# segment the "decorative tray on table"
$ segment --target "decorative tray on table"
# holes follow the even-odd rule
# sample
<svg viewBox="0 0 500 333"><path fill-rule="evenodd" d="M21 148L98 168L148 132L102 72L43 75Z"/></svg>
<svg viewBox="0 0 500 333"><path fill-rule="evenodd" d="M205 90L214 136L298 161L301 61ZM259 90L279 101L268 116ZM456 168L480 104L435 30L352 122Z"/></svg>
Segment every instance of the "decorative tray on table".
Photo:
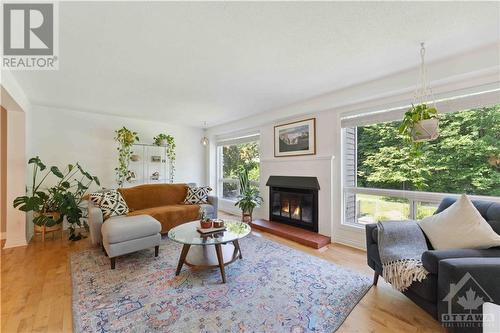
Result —
<svg viewBox="0 0 500 333"><path fill-rule="evenodd" d="M217 227L205 228L197 227L197 231L202 234L206 234L218 232L227 230L226 229L226 227L224 226L221 227Z"/></svg>

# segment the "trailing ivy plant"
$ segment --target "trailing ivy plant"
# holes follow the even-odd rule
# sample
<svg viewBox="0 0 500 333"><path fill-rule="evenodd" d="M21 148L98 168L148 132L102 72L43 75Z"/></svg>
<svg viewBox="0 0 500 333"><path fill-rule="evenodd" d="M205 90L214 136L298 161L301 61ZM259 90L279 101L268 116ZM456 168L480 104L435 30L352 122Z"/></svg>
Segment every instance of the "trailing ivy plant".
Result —
<svg viewBox="0 0 500 333"><path fill-rule="evenodd" d="M403 119L398 129L399 132L407 142L413 143L413 130L416 124L423 120L431 119L438 117L438 113L437 109L433 107L429 107L425 104L419 104L415 106L412 103L412 107L406 111Z"/></svg>
<svg viewBox="0 0 500 333"><path fill-rule="evenodd" d="M137 133L130 130L123 126L121 129L115 131L115 141L117 141L119 145L117 149L119 154L118 159L118 167L115 168L117 179L118 186L122 187L125 182L131 179L131 173L129 169L129 165L131 157L133 153L132 148L133 144L140 140Z"/></svg>
<svg viewBox="0 0 500 333"><path fill-rule="evenodd" d="M165 146L166 148L166 153L168 158L170 162L170 176L172 182L175 170L175 163L176 155L175 150L176 146L174 137L171 135L170 135L162 133L159 134L153 138L154 144L157 146Z"/></svg>
<svg viewBox="0 0 500 333"><path fill-rule="evenodd" d="M78 164L69 164L63 173L57 166L53 166L48 169L38 156L32 158L28 161L28 165L33 165L33 172L32 185L27 194L16 198L13 203L14 207L25 212L32 212L37 213L33 219L33 223L39 226L51 227L61 223L65 217L69 224L70 240L78 240L84 237L77 229L83 227L88 231L88 225L86 221L81 219L83 215L81 204L82 200L90 186L94 183L100 186L99 179L86 171ZM45 182L49 180L49 176L56 179L55 185L47 188ZM46 214L55 212L60 214L59 218L55 220Z"/></svg>

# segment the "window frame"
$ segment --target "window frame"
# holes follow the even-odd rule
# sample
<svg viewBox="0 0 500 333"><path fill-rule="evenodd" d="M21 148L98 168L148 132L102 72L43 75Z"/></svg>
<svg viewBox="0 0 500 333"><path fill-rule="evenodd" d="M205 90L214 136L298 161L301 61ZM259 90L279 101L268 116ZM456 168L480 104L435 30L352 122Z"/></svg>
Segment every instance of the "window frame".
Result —
<svg viewBox="0 0 500 333"><path fill-rule="evenodd" d="M342 215L341 220L342 225L359 228L364 228L364 224L357 222L356 199L355 194L363 194L399 198L408 200L409 204L409 218L415 221L417 216L418 204L422 202L439 205L443 198L447 197L458 198L462 194L452 193L446 193L415 191L375 188L357 187L357 127L386 122L395 121L400 119L401 108L396 108L388 111L388 114L377 112L366 117L360 117L356 120L350 115L345 118L341 118L341 181L341 199ZM478 200L500 202L500 197L476 195L467 195L472 200ZM456 112L460 112L473 108L470 101L467 100L458 107L454 104ZM346 203L349 195L354 196L354 205L349 206ZM349 165L347 155L354 156L354 165ZM349 135L349 130L354 131L354 145ZM348 180L348 175L354 175L354 180ZM493 103L485 103L486 105L473 107L486 107ZM449 105L445 113L452 112ZM354 206L354 218L352 212L348 210ZM349 147L350 144L353 148Z"/></svg>
<svg viewBox="0 0 500 333"><path fill-rule="evenodd" d="M259 166L260 164L260 157L261 153L260 144L260 134L254 134L247 135L223 140L217 142L216 151L217 173L216 191L218 199L227 202L234 203L238 200L223 197L223 183L235 183L237 187L237 191L239 194L240 190L239 180L236 178L224 178L223 165L223 147L226 146L235 145L244 143L257 142L259 145ZM259 171L259 181L249 181L252 186L260 187L261 175Z"/></svg>

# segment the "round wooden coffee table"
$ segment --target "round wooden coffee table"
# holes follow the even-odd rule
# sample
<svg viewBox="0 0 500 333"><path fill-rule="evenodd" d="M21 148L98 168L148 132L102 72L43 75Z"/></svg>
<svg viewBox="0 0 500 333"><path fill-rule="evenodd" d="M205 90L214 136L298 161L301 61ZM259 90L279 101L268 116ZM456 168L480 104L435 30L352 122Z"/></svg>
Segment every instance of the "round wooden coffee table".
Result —
<svg viewBox="0 0 500 333"><path fill-rule="evenodd" d="M224 221L226 230L209 234L202 234L196 230L200 224L199 221L192 221L173 228L168 232L168 237L174 241L183 244L176 272L178 276L184 264L190 266L200 268L207 268L220 267L223 284L226 282L225 272L224 267L238 259L242 259L242 255L238 240L246 236L250 233L251 229L249 225L245 223L236 221Z"/></svg>

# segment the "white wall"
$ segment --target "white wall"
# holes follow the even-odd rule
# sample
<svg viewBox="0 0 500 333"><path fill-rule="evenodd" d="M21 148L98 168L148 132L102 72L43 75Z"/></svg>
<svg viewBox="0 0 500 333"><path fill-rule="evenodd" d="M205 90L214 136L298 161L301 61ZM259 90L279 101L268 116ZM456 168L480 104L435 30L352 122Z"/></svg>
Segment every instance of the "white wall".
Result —
<svg viewBox="0 0 500 333"><path fill-rule="evenodd" d="M255 216L259 218L268 218L268 190L265 183L270 175L311 176L318 177L321 189L319 193L319 233L331 236L333 241L361 248L365 248L364 228L342 225L342 188L340 115L344 113L354 113L366 110L377 110L389 106L401 106L411 103L415 84L418 77L418 67L406 71L299 102L289 106L265 112L237 121L209 128L207 134L211 142L208 156L210 185L216 187L216 155L215 142L218 135L227 136L252 129L261 133L261 192L266 202L261 209L256 210ZM499 43L472 52L436 62L428 65L429 76L436 98L452 95L457 95L469 88L494 85L500 87ZM275 158L273 152L273 127L278 124L316 116L317 130L317 154L313 156Z"/></svg>
<svg viewBox="0 0 500 333"><path fill-rule="evenodd" d="M56 165L62 168L68 164L78 162L88 171L99 178L103 187L116 188L115 173L114 169L117 164L117 146L114 140L114 131L124 126L138 133L141 143L153 143L153 137L160 133L167 133L173 135L176 141L176 165L175 182L195 182L201 184L205 183L205 151L199 140L203 134L203 130L198 128L174 125L158 122L63 109L59 109L43 106L33 105L29 119L31 132L30 137L31 144L30 154L39 156L46 165Z"/></svg>
<svg viewBox="0 0 500 333"><path fill-rule="evenodd" d="M26 213L20 211L12 207L12 203L16 197L25 195L25 180L26 172L25 149L25 116L24 112L7 110L7 173L6 200L7 204L6 225L6 242L4 248L8 248L26 245Z"/></svg>

